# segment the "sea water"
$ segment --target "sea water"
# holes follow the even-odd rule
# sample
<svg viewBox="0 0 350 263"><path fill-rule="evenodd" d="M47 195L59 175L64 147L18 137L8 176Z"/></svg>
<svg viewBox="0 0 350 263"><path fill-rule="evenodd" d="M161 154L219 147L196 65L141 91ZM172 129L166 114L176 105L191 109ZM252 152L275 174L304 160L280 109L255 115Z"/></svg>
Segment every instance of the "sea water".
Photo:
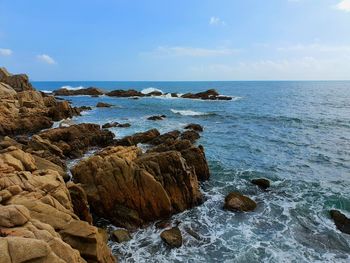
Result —
<svg viewBox="0 0 350 263"><path fill-rule="evenodd" d="M205 127L198 143L204 146L211 173L210 180L200 185L206 201L200 206L173 216L173 221L179 220L184 240L183 247L171 250L159 239L160 230L151 225L132 234L132 240L124 244L108 243L121 262L350 262L350 236L337 230L329 215L329 209L338 209L350 217L350 82L321 81L291 82L89 82L76 82L34 82L34 86L40 90L51 91L64 86L71 89L94 86L107 90L131 88L146 92L157 90L180 93L198 92L213 88L217 89L220 94L232 96L233 101L206 101L176 98L169 96L143 98L136 100L103 96L96 98L86 96L66 97L75 106L93 106L93 110L73 119L77 123L89 122L101 124L112 121L132 123L130 128L111 128L117 138L154 128L164 132L182 128L189 123L198 123ZM254 199L259 206L253 213L233 213L222 210L224 197L231 191L238 191ZM249 181L254 178L267 178L272 182L271 191L263 192ZM168 117L161 121L148 121L147 116L164 114ZM111 108L94 108L99 101L116 105ZM185 231L190 228L201 237L198 241Z"/></svg>

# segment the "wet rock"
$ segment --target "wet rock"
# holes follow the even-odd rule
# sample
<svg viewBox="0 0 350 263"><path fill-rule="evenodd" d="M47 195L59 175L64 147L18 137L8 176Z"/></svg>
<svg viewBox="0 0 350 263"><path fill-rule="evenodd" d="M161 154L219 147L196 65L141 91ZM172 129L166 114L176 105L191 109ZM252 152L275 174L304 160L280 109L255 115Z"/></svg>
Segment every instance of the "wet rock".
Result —
<svg viewBox="0 0 350 263"><path fill-rule="evenodd" d="M102 102L98 102L96 106L97 107L99 107L104 108L102 107L108 108L113 106L114 105Z"/></svg>
<svg viewBox="0 0 350 263"><path fill-rule="evenodd" d="M161 238L169 247L174 248L178 248L182 246L182 235L180 229L177 227L175 227L168 230L163 231L160 236Z"/></svg>
<svg viewBox="0 0 350 263"><path fill-rule="evenodd" d="M338 230L339 230L344 233L349 234L350 234L350 219L348 218L343 214L340 211L336 210L331 210L330 213L331 218L333 219L336 226Z"/></svg>
<svg viewBox="0 0 350 263"><path fill-rule="evenodd" d="M160 120L162 120L167 117L164 115L156 115L154 116L149 117L146 119L155 121Z"/></svg>
<svg viewBox="0 0 350 263"><path fill-rule="evenodd" d="M192 143L194 143L197 139L201 138L200 137L199 133L193 130L189 130L184 132L181 134L181 139L184 140L188 140Z"/></svg>
<svg viewBox="0 0 350 263"><path fill-rule="evenodd" d="M156 222L155 227L159 229L163 229L171 226L171 221L169 220L163 220Z"/></svg>
<svg viewBox="0 0 350 263"><path fill-rule="evenodd" d="M56 96L67 96L84 95L88 95L92 96L95 95L100 96L98 95L103 95L104 93L103 91L97 88L91 87L87 88L86 88L75 90L70 90L65 88L57 89L59 90L54 90L53 93Z"/></svg>
<svg viewBox="0 0 350 263"><path fill-rule="evenodd" d="M114 127L125 128L129 127L132 125L128 123L122 123L114 122L110 122L112 123L107 123L102 125L102 128L105 129Z"/></svg>
<svg viewBox="0 0 350 263"><path fill-rule="evenodd" d="M232 192L226 196L225 201L224 209L228 210L233 211L245 212L252 211L256 208L257 204L253 200L248 197L236 192Z"/></svg>
<svg viewBox="0 0 350 263"><path fill-rule="evenodd" d="M192 123L190 124L187 125L187 127L186 125L184 129L189 129L194 131L201 132L203 131L203 127L201 125Z"/></svg>
<svg viewBox="0 0 350 263"><path fill-rule="evenodd" d="M215 89L211 89L206 91L193 94L194 93L187 93L181 96L183 98L195 99L208 100L232 100L232 98L231 97L219 95L219 94Z"/></svg>
<svg viewBox="0 0 350 263"><path fill-rule="evenodd" d="M177 93L176 93L171 93L171 97L176 97L177 99L178 95Z"/></svg>
<svg viewBox="0 0 350 263"><path fill-rule="evenodd" d="M155 91L148 93L147 96L161 96L163 93L159 91Z"/></svg>
<svg viewBox="0 0 350 263"><path fill-rule="evenodd" d="M165 143L169 141L173 141L177 139L179 137L180 133L178 130L173 130L175 131L168 132L158 136L152 140L148 142L149 144L154 145L159 145L163 143Z"/></svg>
<svg viewBox="0 0 350 263"><path fill-rule="evenodd" d="M143 97L146 95L138 91L131 89L129 90L115 90L110 92L106 94L107 96L120 97Z"/></svg>
<svg viewBox="0 0 350 263"><path fill-rule="evenodd" d="M265 190L270 187L270 181L266 179L262 178L258 178L260 179L253 179L251 182L251 183L256 185L260 188L264 190Z"/></svg>
<svg viewBox="0 0 350 263"><path fill-rule="evenodd" d="M202 239L199 234L198 234L192 229L188 227L185 227L185 231L190 235L197 240L201 241L200 240Z"/></svg>
<svg viewBox="0 0 350 263"><path fill-rule="evenodd" d="M119 229L114 231L113 230L112 236L115 241L119 243L127 242L127 241L131 240L131 236L128 230L124 229Z"/></svg>
<svg viewBox="0 0 350 263"><path fill-rule="evenodd" d="M59 127L68 127L72 125L75 125L76 124L73 120L69 119L64 119L66 120L62 120L59 124Z"/></svg>

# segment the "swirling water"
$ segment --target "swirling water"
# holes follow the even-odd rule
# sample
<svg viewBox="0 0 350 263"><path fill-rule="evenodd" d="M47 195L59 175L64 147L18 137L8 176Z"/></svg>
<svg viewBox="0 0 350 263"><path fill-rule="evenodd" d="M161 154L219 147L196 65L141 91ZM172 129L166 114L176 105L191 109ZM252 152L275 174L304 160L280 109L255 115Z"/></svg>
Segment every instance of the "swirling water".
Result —
<svg viewBox="0 0 350 263"><path fill-rule="evenodd" d="M152 128L156 128L163 132L182 128L185 124L194 122L203 125L205 129L199 141L205 148L211 172L211 179L201 185L206 200L203 205L174 216L173 220L181 221L180 227L184 236L184 244L181 248L170 250L160 241L160 231L153 225L135 232L131 241L120 245L110 241L111 246L121 262L342 262L350 262L350 236L338 231L327 213L330 209L335 208L350 216L350 82L308 82L33 82L39 90L52 90L63 86L80 87L97 86L107 90L133 88L140 90L152 87L167 92L197 92L212 88L217 89L221 94L235 96L233 101L202 101L171 98L145 98L137 100L106 97L93 98L88 96L68 97L75 106L95 106L100 100L117 106L110 108L96 108L75 119L76 122L91 122L103 124L109 121L130 122L132 126L126 129L116 128L111 130L119 137ZM258 204L256 211L249 213L230 213L222 209L224 196L231 191L239 191L253 198ZM263 192L251 184L250 179L264 177L272 181L271 191ZM149 115L167 114L165 121L154 122L146 120ZM198 241L185 231L190 228L202 237Z"/></svg>

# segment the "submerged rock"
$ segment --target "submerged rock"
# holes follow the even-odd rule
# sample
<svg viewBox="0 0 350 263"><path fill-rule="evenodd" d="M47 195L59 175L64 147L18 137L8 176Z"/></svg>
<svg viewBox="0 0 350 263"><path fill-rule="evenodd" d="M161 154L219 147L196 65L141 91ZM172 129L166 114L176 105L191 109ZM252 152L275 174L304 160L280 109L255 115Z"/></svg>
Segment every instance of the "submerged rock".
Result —
<svg viewBox="0 0 350 263"><path fill-rule="evenodd" d="M126 242L130 240L131 240L131 236L128 230L124 229L120 229L116 230L112 232L112 236L115 241L119 243Z"/></svg>
<svg viewBox="0 0 350 263"><path fill-rule="evenodd" d="M174 227L168 230L164 230L160 235L161 238L169 247L174 248L178 248L182 246L182 235L180 230L178 227Z"/></svg>
<svg viewBox="0 0 350 263"><path fill-rule="evenodd" d="M333 219L336 226L338 230L347 234L350 234L350 219L348 218L343 214L340 211L336 210L331 210L330 213L331 218Z"/></svg>
<svg viewBox="0 0 350 263"><path fill-rule="evenodd" d="M264 190L265 190L270 187L270 181L264 178L258 178L260 179L255 179L251 180L251 183L256 185L260 188Z"/></svg>
<svg viewBox="0 0 350 263"><path fill-rule="evenodd" d="M232 192L225 197L225 202L224 209L232 211L236 211L243 212L253 211L256 207L257 206L256 202L251 199L248 197L236 192Z"/></svg>
<svg viewBox="0 0 350 263"><path fill-rule="evenodd" d="M181 96L183 98L195 99L208 100L232 100L232 98L228 96L224 96L220 95L219 94L215 89L210 89L206 91L193 94L194 93L187 93Z"/></svg>

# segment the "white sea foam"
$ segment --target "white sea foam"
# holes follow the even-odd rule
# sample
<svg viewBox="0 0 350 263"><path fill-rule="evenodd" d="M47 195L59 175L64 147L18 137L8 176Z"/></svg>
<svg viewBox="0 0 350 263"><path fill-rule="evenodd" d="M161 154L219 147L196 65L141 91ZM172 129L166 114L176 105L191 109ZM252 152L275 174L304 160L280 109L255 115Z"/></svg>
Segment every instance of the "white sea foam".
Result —
<svg viewBox="0 0 350 263"><path fill-rule="evenodd" d="M163 95L163 91L162 90L151 87L147 88L146 88L141 91L141 93L146 94L148 94L152 92L161 92Z"/></svg>
<svg viewBox="0 0 350 263"><path fill-rule="evenodd" d="M198 112L190 110L179 110L171 109L172 112L176 114L179 114L185 116L201 116L210 115L213 113Z"/></svg>
<svg viewBox="0 0 350 263"><path fill-rule="evenodd" d="M85 87L81 86L73 87L68 85L67 86L63 86L59 89L75 90L85 89L83 88Z"/></svg>
<svg viewBox="0 0 350 263"><path fill-rule="evenodd" d="M40 90L41 92L50 94L51 93L53 92L49 90Z"/></svg>

